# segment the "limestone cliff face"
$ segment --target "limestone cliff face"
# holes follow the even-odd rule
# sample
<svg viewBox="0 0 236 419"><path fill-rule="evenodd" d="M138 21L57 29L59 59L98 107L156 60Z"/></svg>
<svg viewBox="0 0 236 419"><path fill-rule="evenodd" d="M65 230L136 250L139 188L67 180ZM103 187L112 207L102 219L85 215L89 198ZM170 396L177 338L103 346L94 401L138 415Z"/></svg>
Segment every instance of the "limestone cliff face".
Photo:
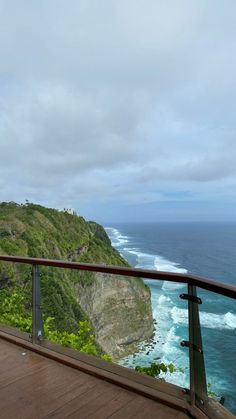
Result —
<svg viewBox="0 0 236 419"><path fill-rule="evenodd" d="M76 285L77 298L80 305L87 314L91 321L95 330L97 342L104 351L110 354L115 358L118 358L133 352L136 347L138 342L151 338L153 331L153 322L149 288L145 286L142 280L99 273L95 274L93 282L89 284L85 282Z"/></svg>

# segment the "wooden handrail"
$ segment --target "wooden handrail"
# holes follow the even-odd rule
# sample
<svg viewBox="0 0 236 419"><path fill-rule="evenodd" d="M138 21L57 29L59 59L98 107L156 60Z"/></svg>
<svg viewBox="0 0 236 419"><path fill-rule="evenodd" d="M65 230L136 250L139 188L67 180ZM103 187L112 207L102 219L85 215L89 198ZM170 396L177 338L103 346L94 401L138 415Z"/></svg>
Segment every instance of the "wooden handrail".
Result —
<svg viewBox="0 0 236 419"><path fill-rule="evenodd" d="M34 265L55 267L69 269L88 271L119 275L126 276L137 277L156 280L163 280L173 282L183 283L196 286L200 288L220 294L231 298L236 299L236 288L235 286L212 280L207 278L199 277L194 275L150 270L114 266L91 264L80 263L67 261L46 259L26 257L14 256L0 255L0 259L1 261L25 264Z"/></svg>

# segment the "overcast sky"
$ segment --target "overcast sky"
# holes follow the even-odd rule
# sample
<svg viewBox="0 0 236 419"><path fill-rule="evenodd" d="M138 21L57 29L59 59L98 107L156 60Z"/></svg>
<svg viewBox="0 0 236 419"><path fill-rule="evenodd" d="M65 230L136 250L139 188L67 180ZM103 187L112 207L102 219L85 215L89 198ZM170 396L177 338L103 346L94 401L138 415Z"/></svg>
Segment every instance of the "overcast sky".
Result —
<svg viewBox="0 0 236 419"><path fill-rule="evenodd" d="M236 220L236 0L49 0L0 0L0 200L22 202L26 200L57 208L71 207L86 218L105 223L109 221L153 221Z"/></svg>

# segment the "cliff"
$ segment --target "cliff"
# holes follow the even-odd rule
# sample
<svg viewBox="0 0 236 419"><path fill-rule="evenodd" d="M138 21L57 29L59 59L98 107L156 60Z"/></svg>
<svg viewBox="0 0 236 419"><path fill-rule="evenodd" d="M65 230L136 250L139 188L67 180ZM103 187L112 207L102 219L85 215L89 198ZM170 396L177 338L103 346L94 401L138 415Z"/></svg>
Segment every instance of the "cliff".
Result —
<svg viewBox="0 0 236 419"><path fill-rule="evenodd" d="M114 357L120 357L135 350L136 345L139 341L144 340L152 336L153 330L153 326L149 292L144 285L137 285L137 280L134 278L121 278L117 276L98 273L93 283L89 285L85 283L77 283L78 301L83 309L88 315L96 331L97 343Z"/></svg>
<svg viewBox="0 0 236 419"><path fill-rule="evenodd" d="M130 353L139 341L149 339L153 332L153 323L149 289L144 284L142 280L131 278L95 273L72 271L53 268L41 268L42 300L44 319L50 320L50 326L55 332L62 333L66 330L70 333L77 333L79 321L88 321L94 334L96 344L100 351L108 353L114 357L118 357ZM128 266L128 264L113 247L103 227L94 222L86 222L83 218L65 211L59 211L32 204L20 205L13 203L0 203L0 254L16 255L56 259L60 259L91 263L103 263L111 265ZM22 327L24 331L23 318L31 315L28 307L31 290L30 270L29 266L23 266L0 263L0 281L8 281L9 296L13 294L13 288L17 296L15 310L21 310L22 322ZM8 319L9 324L15 325L12 314ZM6 289L0 296L0 301L7 293Z"/></svg>

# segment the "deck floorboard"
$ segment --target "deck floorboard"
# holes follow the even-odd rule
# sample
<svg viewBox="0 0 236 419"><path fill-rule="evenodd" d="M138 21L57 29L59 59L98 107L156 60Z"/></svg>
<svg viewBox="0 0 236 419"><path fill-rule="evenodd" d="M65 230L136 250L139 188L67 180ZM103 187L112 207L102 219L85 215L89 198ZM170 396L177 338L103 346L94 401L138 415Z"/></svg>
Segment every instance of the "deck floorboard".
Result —
<svg viewBox="0 0 236 419"><path fill-rule="evenodd" d="M103 419L107 418L116 419L148 419L157 418L162 419L189 418L184 412L178 417L178 411L172 408L111 383L65 365L1 339L0 344L0 417L10 419L62 419L66 418L71 419L79 418L84 419Z"/></svg>

